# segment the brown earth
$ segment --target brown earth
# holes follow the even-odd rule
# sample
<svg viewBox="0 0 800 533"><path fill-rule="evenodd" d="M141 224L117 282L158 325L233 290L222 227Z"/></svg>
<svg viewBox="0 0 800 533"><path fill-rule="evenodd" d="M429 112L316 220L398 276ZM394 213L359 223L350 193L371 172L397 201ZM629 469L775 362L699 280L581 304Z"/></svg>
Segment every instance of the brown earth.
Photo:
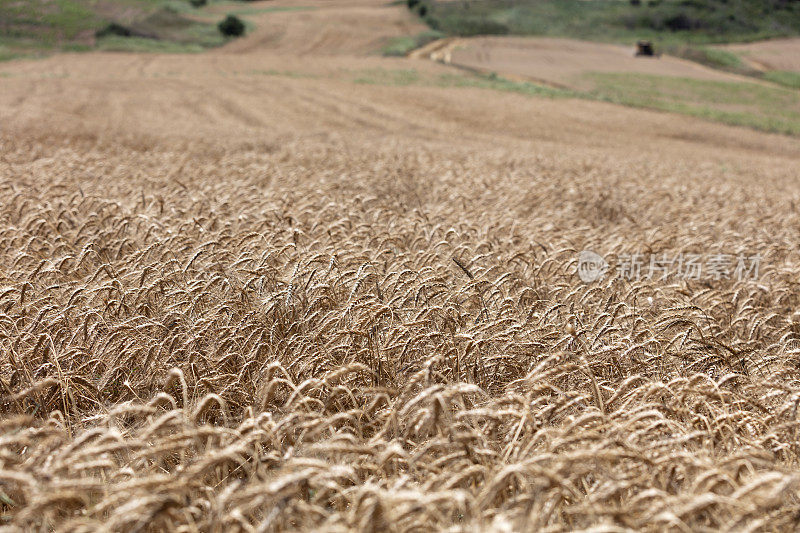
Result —
<svg viewBox="0 0 800 533"><path fill-rule="evenodd" d="M0 526L9 531L428 531L632 531L792 530L800 513L800 457L796 419L800 387L800 302L798 291L800 224L800 139L585 100L547 99L467 87L354 83L364 72L416 71L424 76L458 75L455 68L428 61L379 57L373 50L386 39L417 27L404 8L377 2L319 2L317 10L255 14L255 34L203 55L73 54L0 64ZM622 254L761 254L757 279L604 279L589 286L575 275L578 252L591 248L615 261ZM309 4L276 1L247 4L255 8Z"/></svg>
<svg viewBox="0 0 800 533"><path fill-rule="evenodd" d="M428 56L435 60L484 72L494 72L508 78L516 77L560 87L583 88L581 76L588 72L629 72L720 81L738 81L740 77L708 68L698 64L669 56L651 57L636 57L634 47L557 38L501 37L475 37L477 38L449 39L443 46L431 45Z"/></svg>
<svg viewBox="0 0 800 533"><path fill-rule="evenodd" d="M334 3L323 0L295 1L260 2L241 4L254 9L274 9L275 11L251 16L257 24L257 30L247 38L233 43L224 49L227 53L238 54L250 52L263 53L267 52L288 54L292 56L362 55L374 55L390 38L417 33L427 28L408 11L365 0L347 0ZM229 5L213 6L213 11L224 13L230 11ZM282 7L298 8L298 11L280 11Z"/></svg>

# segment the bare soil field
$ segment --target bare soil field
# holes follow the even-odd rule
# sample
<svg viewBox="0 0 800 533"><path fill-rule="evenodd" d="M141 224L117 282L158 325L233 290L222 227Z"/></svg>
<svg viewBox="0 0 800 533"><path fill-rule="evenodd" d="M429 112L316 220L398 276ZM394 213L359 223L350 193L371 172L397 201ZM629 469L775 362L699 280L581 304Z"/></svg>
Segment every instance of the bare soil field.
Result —
<svg viewBox="0 0 800 533"><path fill-rule="evenodd" d="M725 45L720 48L736 53L757 67L763 70L772 70L800 72L800 38L791 38L789 39L777 39L750 43Z"/></svg>
<svg viewBox="0 0 800 533"><path fill-rule="evenodd" d="M797 408L800 401L800 300L798 293L800 225L800 139L586 100L540 98L479 88L353 84L351 72L416 68L432 75L454 71L439 63L375 56L370 47L414 26L403 7L364 1L320 4L316 10L254 13L257 30L242 41L203 55L76 54L0 64L0 524L5 531L400 531L423 530L482 531L783 531L798 528L800 481ZM587 248L613 259L625 254L760 254L760 269L754 279L623 279L611 274L589 285L576 274L579 253ZM253 9L309 5L289 2L255 2ZM334 17L354 33L344 38L335 30Z"/></svg>
<svg viewBox="0 0 800 533"><path fill-rule="evenodd" d="M250 2L236 6L246 13L252 13L257 25L256 30L249 38L235 42L226 48L227 52L237 54L250 51L285 53L295 56L348 54L353 55L372 55L391 38L416 33L427 28L407 10L384 6L368 0L347 0L333 3L325 0L296 1ZM222 5L214 8L221 13L231 12L230 5Z"/></svg>
<svg viewBox="0 0 800 533"><path fill-rule="evenodd" d="M477 37L450 40L445 47L437 49L432 54L433 59L459 66L552 84L557 86L583 88L581 75L587 72L627 72L691 78L700 80L727 81L741 79L736 76L704 67L695 63L668 56L662 56L657 58L635 57L634 48L625 46L556 38L508 37Z"/></svg>

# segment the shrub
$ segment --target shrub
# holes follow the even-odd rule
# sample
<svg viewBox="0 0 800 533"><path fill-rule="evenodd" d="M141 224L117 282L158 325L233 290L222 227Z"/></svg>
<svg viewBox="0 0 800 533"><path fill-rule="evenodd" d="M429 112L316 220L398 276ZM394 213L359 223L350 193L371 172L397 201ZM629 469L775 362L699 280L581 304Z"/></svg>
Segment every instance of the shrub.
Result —
<svg viewBox="0 0 800 533"><path fill-rule="evenodd" d="M459 20L453 27L447 29L456 34L462 36L489 35L503 35L509 33L509 28L504 24L483 18L473 17L470 17Z"/></svg>
<svg viewBox="0 0 800 533"><path fill-rule="evenodd" d="M679 13L666 19L665 23L666 27L672 31L686 31L700 26L697 22L684 13Z"/></svg>
<svg viewBox="0 0 800 533"><path fill-rule="evenodd" d="M194 7L197 8L205 6L207 4L207 0L190 0L190 4Z"/></svg>
<svg viewBox="0 0 800 533"><path fill-rule="evenodd" d="M99 38L112 36L121 37L133 37L153 39L158 39L158 35L152 30L145 28L136 28L125 26L115 22L113 22L99 30L94 34Z"/></svg>
<svg viewBox="0 0 800 533"><path fill-rule="evenodd" d="M97 37L113 36L130 37L134 35L131 29L120 24L113 22L105 27L97 31L96 34Z"/></svg>
<svg viewBox="0 0 800 533"><path fill-rule="evenodd" d="M245 31L245 25L239 18L234 15L228 15L225 19L218 24L218 29L223 35L231 37L237 37L243 35Z"/></svg>
<svg viewBox="0 0 800 533"><path fill-rule="evenodd" d="M410 10L413 10L420 2L420 0L407 0L407 5Z"/></svg>

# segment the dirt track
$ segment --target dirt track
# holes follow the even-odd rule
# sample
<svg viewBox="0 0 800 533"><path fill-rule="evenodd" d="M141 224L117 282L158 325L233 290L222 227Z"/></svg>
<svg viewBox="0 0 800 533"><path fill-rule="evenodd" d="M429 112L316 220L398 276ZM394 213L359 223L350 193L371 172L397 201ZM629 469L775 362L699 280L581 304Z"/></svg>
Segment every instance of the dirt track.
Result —
<svg viewBox="0 0 800 533"><path fill-rule="evenodd" d="M371 1L320 3L317 10L254 14L259 30L242 41L203 55L78 54L0 64L0 523L13 531L286 531L528 530L655 531L793 529L800 514L800 479L796 413L800 394L800 303L798 288L800 225L800 139L584 100L547 99L467 87L353 83L365 73L413 69L431 77L459 71L432 61L382 58L373 53L385 38L418 28L404 8ZM764 257L760 278L754 282L606 280L584 285L575 275L576 254L587 247L602 253L758 253ZM248 4L255 9L308 4L277 1Z"/></svg>

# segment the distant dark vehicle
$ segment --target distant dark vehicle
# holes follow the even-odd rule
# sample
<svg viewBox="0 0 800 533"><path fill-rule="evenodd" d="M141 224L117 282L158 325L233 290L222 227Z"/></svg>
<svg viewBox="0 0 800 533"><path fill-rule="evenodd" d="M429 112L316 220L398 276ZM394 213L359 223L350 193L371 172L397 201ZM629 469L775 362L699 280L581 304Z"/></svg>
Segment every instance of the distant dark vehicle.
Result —
<svg viewBox="0 0 800 533"><path fill-rule="evenodd" d="M646 56L651 57L655 55L654 47L651 41L647 40L639 40L637 43L636 56Z"/></svg>

